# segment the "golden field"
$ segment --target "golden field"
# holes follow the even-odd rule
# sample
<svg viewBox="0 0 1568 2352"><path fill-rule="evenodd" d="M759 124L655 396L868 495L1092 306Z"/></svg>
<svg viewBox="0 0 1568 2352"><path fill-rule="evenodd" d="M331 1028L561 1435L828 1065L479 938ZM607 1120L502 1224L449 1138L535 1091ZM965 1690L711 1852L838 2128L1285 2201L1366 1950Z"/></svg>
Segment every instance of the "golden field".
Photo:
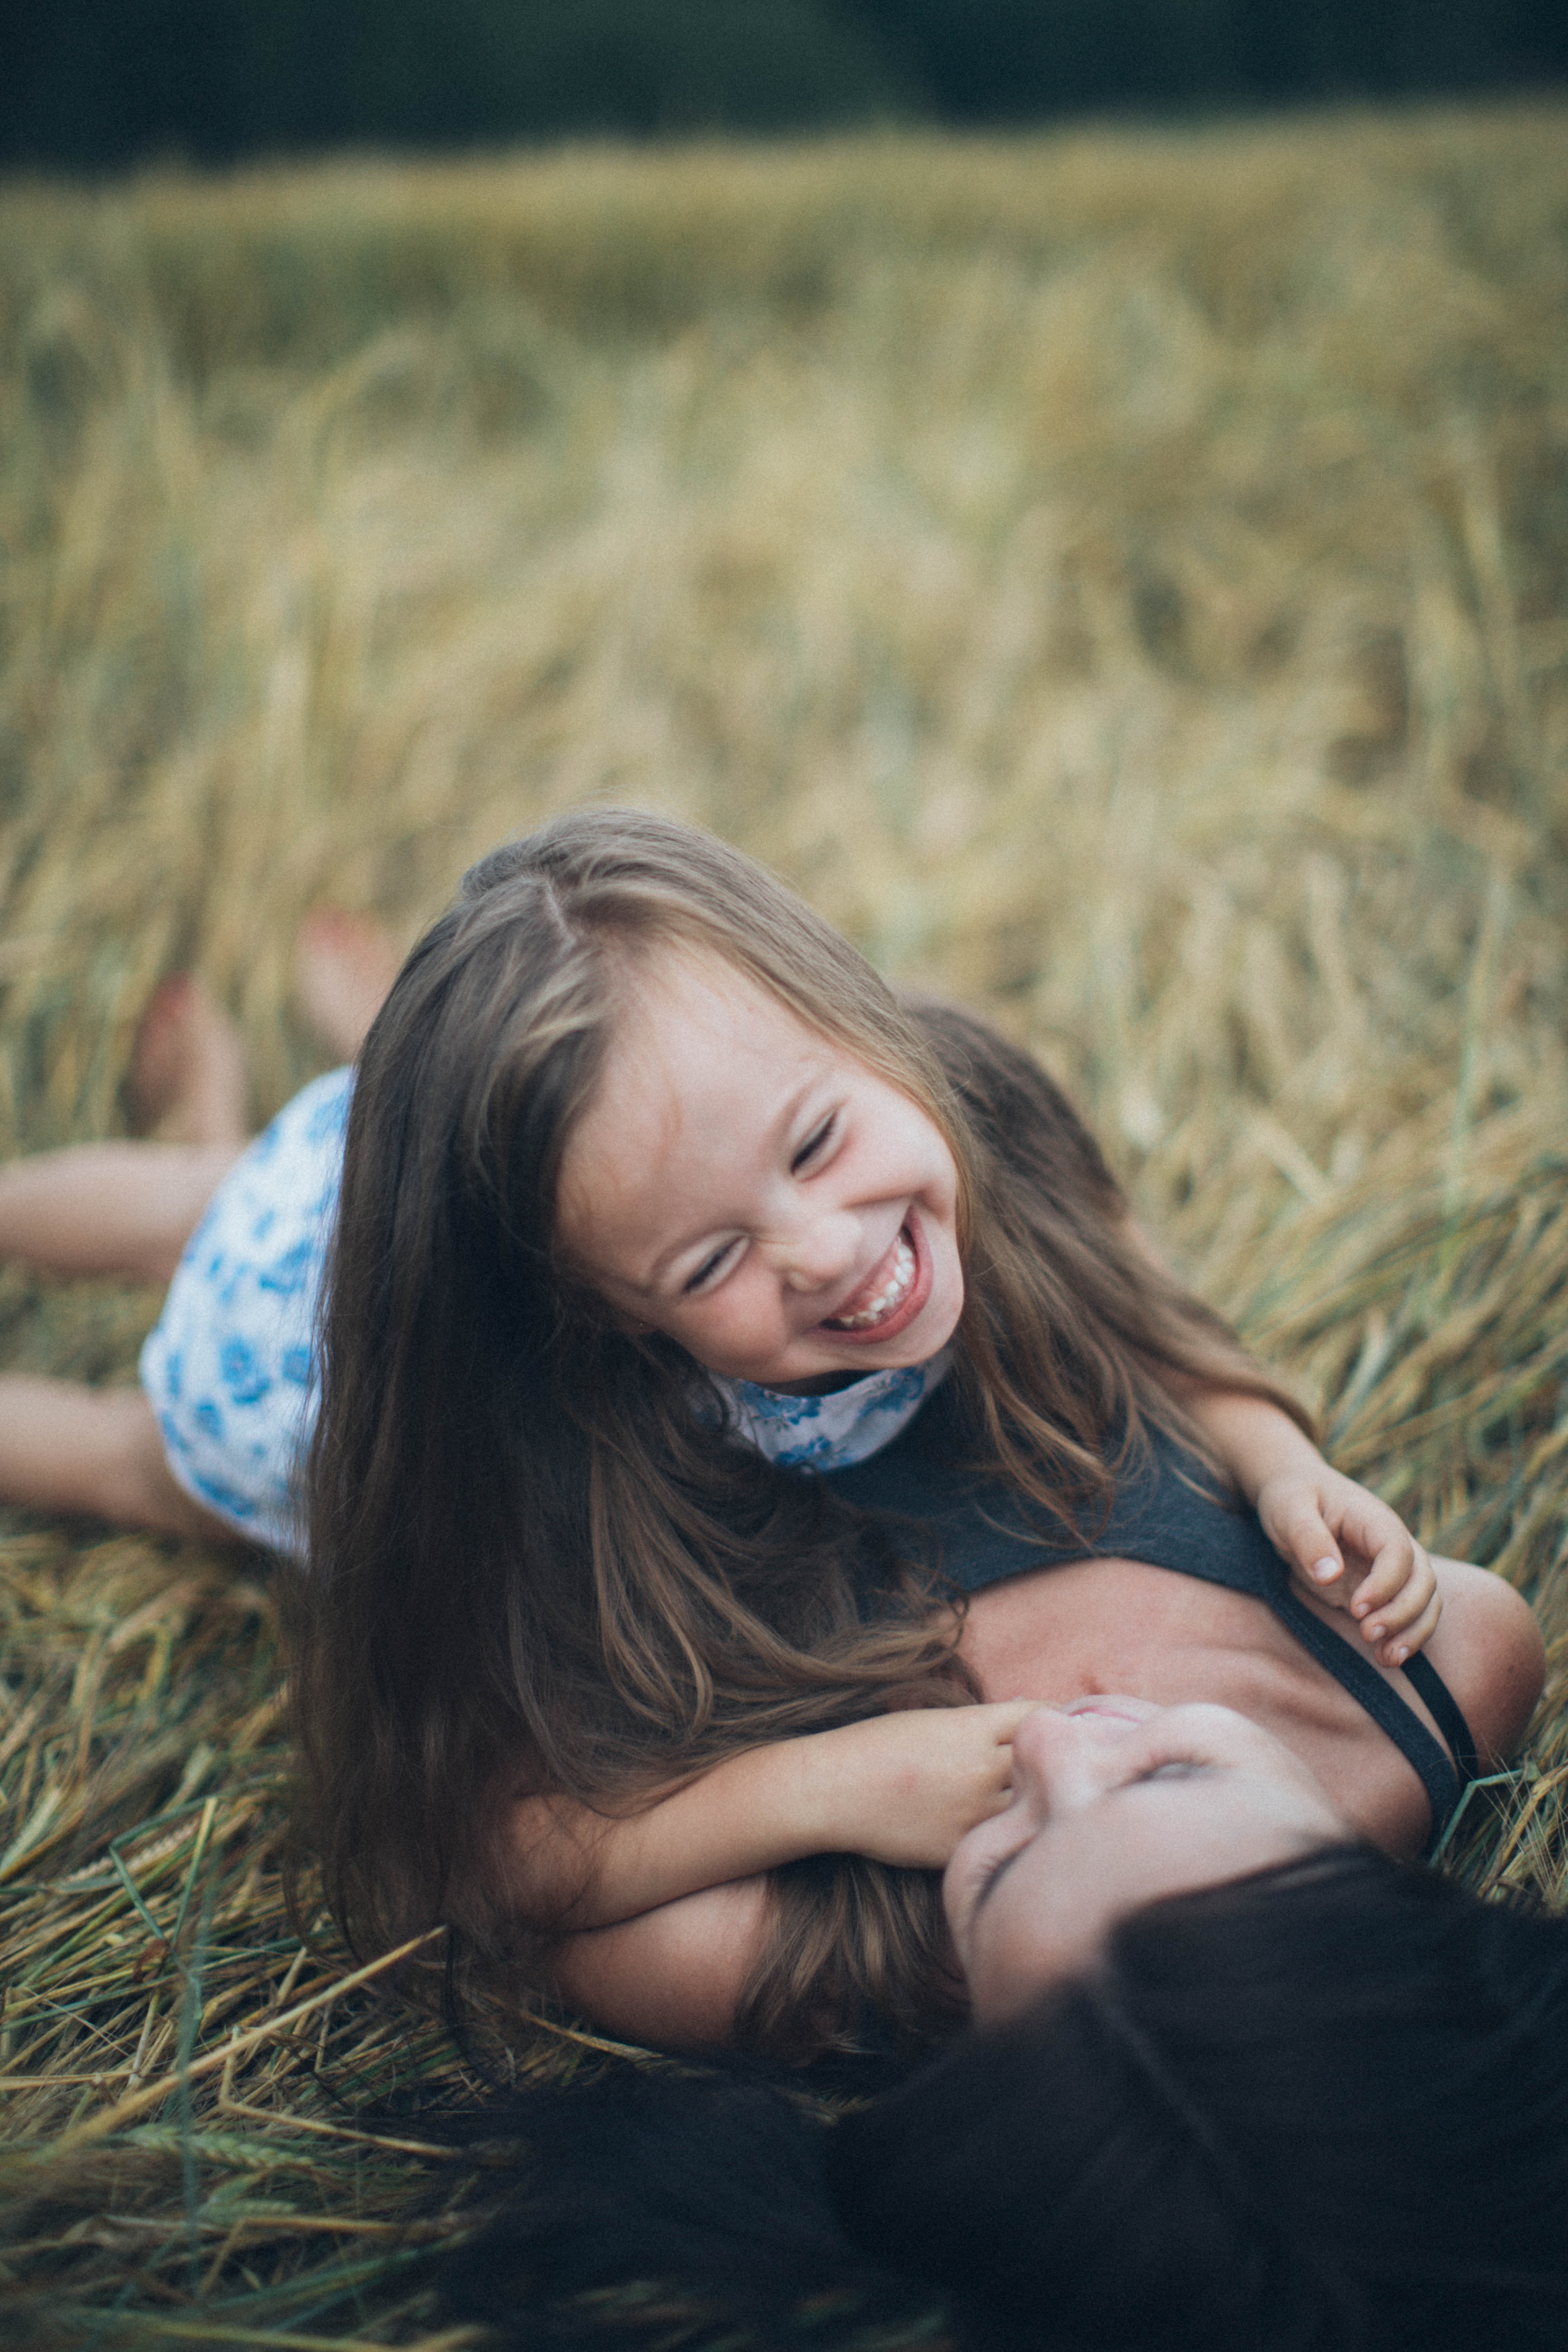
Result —
<svg viewBox="0 0 1568 2352"><path fill-rule="evenodd" d="M908 136L787 147L615 152L0 190L0 1150L123 1130L121 1088L137 1023L160 976L195 967L243 1024L260 1120L315 1066L288 1000L292 934L312 903L368 908L410 938L482 847L584 796L644 802L710 824L776 866L891 972L986 1006L1075 1087L1178 1262L1323 1408L1340 1461L1380 1485L1429 1538L1500 1567L1535 1597L1560 1654L1568 1635L1568 113L1545 107L984 142ZM284 1755L265 1567L13 1513L0 1520L4 2189L21 2234L0 2271L0 2342L435 2343L402 2213L428 2164L353 2111L458 2079L443 2038L349 1986L331 1938L304 1953L282 1916L276 1875ZM1568 1738L1555 1682L1526 1767L1474 1808L1455 1850L1471 1874L1564 1893ZM155 1297L0 1273L0 1361L127 1379ZM559 2068L574 2044L519 2030L512 2063Z"/></svg>

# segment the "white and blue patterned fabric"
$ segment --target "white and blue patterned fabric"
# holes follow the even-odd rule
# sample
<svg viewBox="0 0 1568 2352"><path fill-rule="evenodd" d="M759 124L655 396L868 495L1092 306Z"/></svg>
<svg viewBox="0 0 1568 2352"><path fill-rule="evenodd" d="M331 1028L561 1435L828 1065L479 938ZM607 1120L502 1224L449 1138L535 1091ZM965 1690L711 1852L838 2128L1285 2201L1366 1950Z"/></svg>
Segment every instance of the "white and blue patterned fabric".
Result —
<svg viewBox="0 0 1568 2352"><path fill-rule="evenodd" d="M314 1324L339 1194L353 1070L344 1067L320 1077L295 1097L246 1151L219 1186L186 1248L140 1362L142 1383L157 1416L171 1472L192 1498L254 1542L297 1557L304 1548L297 1499L297 1472L319 1409ZM826 1471L862 1462L893 1440L942 1379L951 1360L950 1349L921 1366L874 1372L826 1395L801 1397L713 1375L735 1433L780 1465Z"/></svg>
<svg viewBox="0 0 1568 2352"><path fill-rule="evenodd" d="M726 1403L733 1431L775 1465L827 1472L847 1467L870 1458L900 1433L944 1378L952 1359L949 1347L921 1365L875 1371L824 1395L802 1396L716 1375L709 1375Z"/></svg>
<svg viewBox="0 0 1568 2352"><path fill-rule="evenodd" d="M158 1322L141 1352L141 1381L156 1413L171 1472L192 1498L255 1542L290 1554L303 1549L296 1500L296 1467L313 1427L319 1397L313 1326L337 1204L353 1071L344 1067L308 1085L248 1148L219 1186L181 1259Z"/></svg>

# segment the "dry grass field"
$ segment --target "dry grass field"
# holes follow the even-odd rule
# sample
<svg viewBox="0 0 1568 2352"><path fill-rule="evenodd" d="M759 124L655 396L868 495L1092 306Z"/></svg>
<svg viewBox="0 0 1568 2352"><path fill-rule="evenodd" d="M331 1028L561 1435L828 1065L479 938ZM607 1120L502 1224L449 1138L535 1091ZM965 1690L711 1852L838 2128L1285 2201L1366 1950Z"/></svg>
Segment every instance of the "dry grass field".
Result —
<svg viewBox="0 0 1568 2352"><path fill-rule="evenodd" d="M1452 1853L1472 1877L1568 1893L1568 117L1544 108L969 143L913 137L777 149L621 152L0 191L0 1152L124 1130L121 1088L137 1022L162 974L195 967L243 1024L260 1120L315 1066L288 1000L291 936L314 902L369 908L409 938L482 846L584 796L648 803L708 823L777 866L889 971L986 1006L1082 1094L1143 1209L1190 1276L1322 1406L1339 1459L1394 1498L1426 1538L1494 1565L1536 1598L1560 1661L1527 1763L1469 1813ZM13 1513L0 1518L0 2341L28 2346L442 2344L419 2278L452 2168L419 2152L417 2101L462 2078L446 2038L357 1986L331 1937L300 1947L276 1877L286 1759L267 1565ZM125 1381L155 1297L0 1269L0 1362ZM517 2068L597 2063L586 2043L517 2027ZM355 2118L402 2103L405 2130Z"/></svg>

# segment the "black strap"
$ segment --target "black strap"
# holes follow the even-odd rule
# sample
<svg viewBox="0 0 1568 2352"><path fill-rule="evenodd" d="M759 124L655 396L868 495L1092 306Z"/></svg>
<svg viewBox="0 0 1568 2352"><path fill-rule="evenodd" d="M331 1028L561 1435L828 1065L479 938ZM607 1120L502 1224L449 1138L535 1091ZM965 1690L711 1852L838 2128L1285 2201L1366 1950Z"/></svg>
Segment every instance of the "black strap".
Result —
<svg viewBox="0 0 1568 2352"><path fill-rule="evenodd" d="M1472 1732L1450 1689L1424 1653L1417 1653L1406 1661L1402 1670L1424 1700L1452 1750L1462 1784L1480 1778L1481 1769Z"/></svg>
<svg viewBox="0 0 1568 2352"><path fill-rule="evenodd" d="M1282 1580L1269 1598L1276 1613L1314 1657L1367 1712L1404 1754L1420 1777L1431 1807L1432 1825L1426 1851L1431 1855L1458 1804L1465 1783L1479 1774L1474 1741L1459 1707L1435 1668L1419 1654L1403 1668L1454 1747L1458 1769L1432 1733L1365 1655L1310 1612Z"/></svg>

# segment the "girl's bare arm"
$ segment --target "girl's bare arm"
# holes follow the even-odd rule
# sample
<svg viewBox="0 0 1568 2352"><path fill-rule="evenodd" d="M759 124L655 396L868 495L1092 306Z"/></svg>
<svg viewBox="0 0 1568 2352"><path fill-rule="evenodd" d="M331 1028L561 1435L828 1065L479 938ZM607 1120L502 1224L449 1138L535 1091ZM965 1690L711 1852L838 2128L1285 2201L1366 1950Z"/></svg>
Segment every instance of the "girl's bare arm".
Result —
<svg viewBox="0 0 1568 2352"><path fill-rule="evenodd" d="M910 1709L754 1748L730 1758L637 1814L613 1818L561 1796L531 1797L515 1801L505 1825L502 1861L508 1905L524 1917L574 1932L605 1927L817 1853L851 1852L895 1864L941 1869L966 1829L1006 1807L1010 1778L1012 1732L1029 1702Z"/></svg>
<svg viewBox="0 0 1568 2352"><path fill-rule="evenodd" d="M1334 1470L1289 1417L1267 1400L1230 1391L1194 1390L1183 1399L1258 1514L1272 1544L1307 1590L1356 1619L1363 1637L1385 1666L1395 1667L1427 1643L1443 1607L1430 1558L1393 1509L1359 1483Z"/></svg>
<svg viewBox="0 0 1568 2352"><path fill-rule="evenodd" d="M1395 1667L1428 1642L1443 1606L1430 1559L1392 1508L1354 1480L1333 1469L1301 1429L1268 1399L1182 1380L1171 1384L1258 1515L1271 1542L1303 1585L1330 1605L1348 1611L1384 1666ZM1124 1231L1135 1248L1164 1276L1171 1272L1152 1238L1131 1219Z"/></svg>

